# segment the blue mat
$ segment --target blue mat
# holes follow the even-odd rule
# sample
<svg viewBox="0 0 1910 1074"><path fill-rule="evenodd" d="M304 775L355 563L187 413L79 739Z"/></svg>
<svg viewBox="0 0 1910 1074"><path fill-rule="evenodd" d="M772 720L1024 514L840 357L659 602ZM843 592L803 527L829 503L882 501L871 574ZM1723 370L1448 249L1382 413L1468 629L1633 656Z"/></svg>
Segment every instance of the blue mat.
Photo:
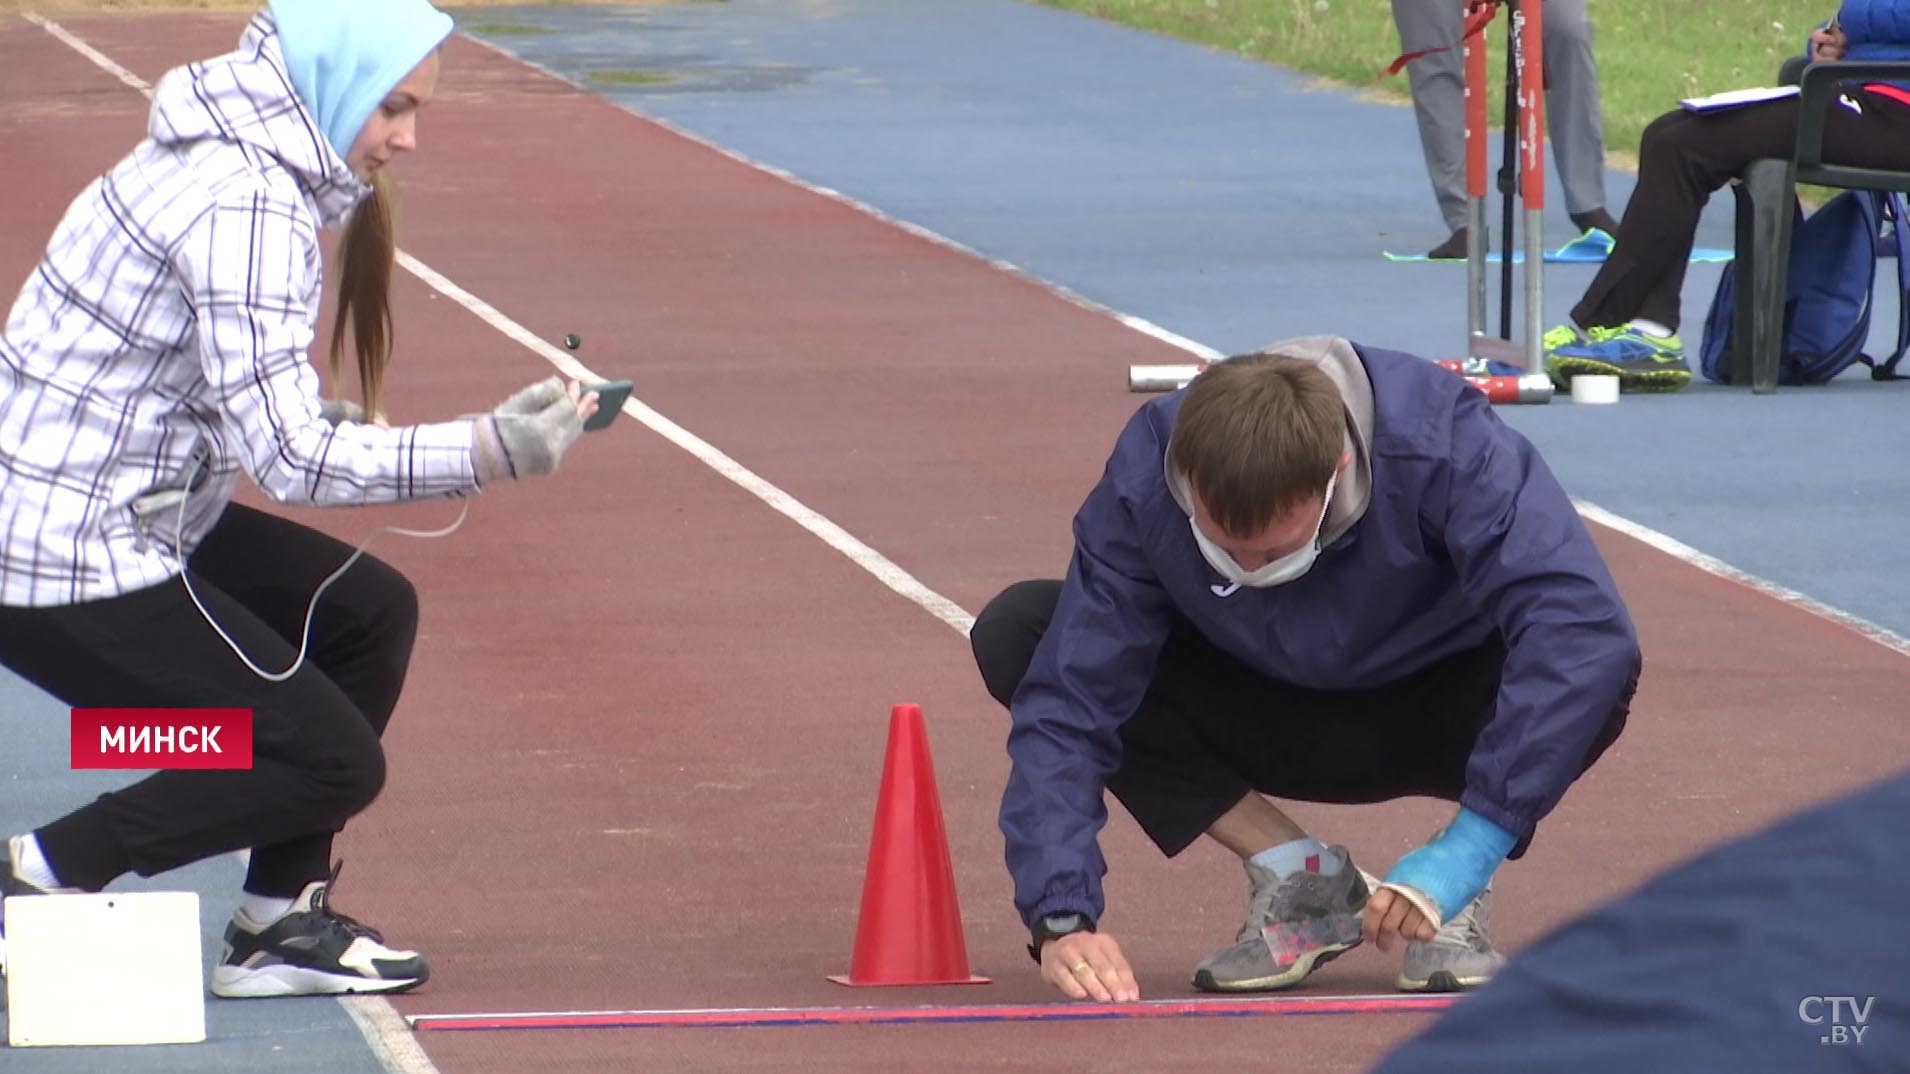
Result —
<svg viewBox="0 0 1910 1074"><path fill-rule="evenodd" d="M1549 263L1598 263L1606 260L1614 244L1613 236L1600 229L1589 229L1583 234L1555 250L1547 251L1542 260ZM1725 249L1694 247L1689 260L1693 262L1727 262L1733 260L1733 252ZM1382 254L1388 261L1409 263L1416 262L1465 263L1465 258L1432 258L1424 254L1399 254L1388 251ZM1490 251L1487 255L1487 263L1499 263L1503 255ZM1525 256L1523 250L1514 251L1514 264L1523 263Z"/></svg>

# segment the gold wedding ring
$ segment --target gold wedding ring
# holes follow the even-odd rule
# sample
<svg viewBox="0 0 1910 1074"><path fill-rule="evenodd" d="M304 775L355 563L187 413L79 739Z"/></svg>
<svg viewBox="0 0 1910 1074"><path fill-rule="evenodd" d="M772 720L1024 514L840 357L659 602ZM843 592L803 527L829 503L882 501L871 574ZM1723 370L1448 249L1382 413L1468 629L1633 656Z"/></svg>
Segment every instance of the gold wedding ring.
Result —
<svg viewBox="0 0 1910 1074"><path fill-rule="evenodd" d="M1070 968L1072 973L1079 973L1082 969L1091 967L1088 961L1084 960L1074 964Z"/></svg>

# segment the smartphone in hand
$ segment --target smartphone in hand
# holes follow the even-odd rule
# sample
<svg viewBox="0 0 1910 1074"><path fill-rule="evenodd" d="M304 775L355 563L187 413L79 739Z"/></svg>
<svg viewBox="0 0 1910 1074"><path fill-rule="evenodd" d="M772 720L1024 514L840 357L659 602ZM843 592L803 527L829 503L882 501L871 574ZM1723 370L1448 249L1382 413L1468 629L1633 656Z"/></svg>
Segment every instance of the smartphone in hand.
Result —
<svg viewBox="0 0 1910 1074"><path fill-rule="evenodd" d="M583 385L583 391L598 394L598 410L582 425L585 432L600 430L610 425L633 389L633 382L627 379Z"/></svg>

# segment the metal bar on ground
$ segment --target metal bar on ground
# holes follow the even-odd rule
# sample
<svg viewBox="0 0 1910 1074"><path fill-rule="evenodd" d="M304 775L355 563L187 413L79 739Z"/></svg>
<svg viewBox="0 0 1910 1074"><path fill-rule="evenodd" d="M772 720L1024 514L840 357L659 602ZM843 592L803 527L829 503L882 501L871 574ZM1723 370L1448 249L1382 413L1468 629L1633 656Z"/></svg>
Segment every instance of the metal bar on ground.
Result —
<svg viewBox="0 0 1910 1074"><path fill-rule="evenodd" d="M1457 1001L1458 996L1393 995L1287 996L1254 999L1160 1000L1118 1004L1078 1003L869 1007L748 1008L415 1015L406 1019L416 1031L561 1030L604 1028L737 1028L871 1024L980 1023L1055 1021L1120 1020L1437 1012Z"/></svg>
<svg viewBox="0 0 1910 1074"><path fill-rule="evenodd" d="M1130 392L1152 392L1173 391L1182 388L1205 368L1205 363L1154 365L1130 365L1129 370L1128 384Z"/></svg>

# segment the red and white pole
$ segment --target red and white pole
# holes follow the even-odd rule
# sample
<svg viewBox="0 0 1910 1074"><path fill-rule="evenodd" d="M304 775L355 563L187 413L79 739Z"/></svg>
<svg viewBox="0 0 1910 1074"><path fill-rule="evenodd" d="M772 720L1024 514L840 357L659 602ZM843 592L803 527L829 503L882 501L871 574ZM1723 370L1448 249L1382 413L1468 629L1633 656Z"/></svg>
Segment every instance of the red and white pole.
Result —
<svg viewBox="0 0 1910 1074"><path fill-rule="evenodd" d="M1543 212L1545 204L1545 138L1543 38L1543 3L1538 0L1513 0L1514 38L1518 51L1517 68L1521 197L1525 210L1524 235L1526 255L1524 277L1526 301L1524 367L1529 373L1543 369Z"/></svg>
<svg viewBox="0 0 1910 1074"><path fill-rule="evenodd" d="M1490 177L1487 143L1489 121L1487 104L1488 50L1487 33L1465 35L1463 42L1465 86L1465 150L1468 214L1467 284L1469 297L1467 343L1467 353L1471 353L1471 343L1486 332L1488 284L1485 269L1488 199ZM1466 5L1470 14L1470 0L1452 0Z"/></svg>

